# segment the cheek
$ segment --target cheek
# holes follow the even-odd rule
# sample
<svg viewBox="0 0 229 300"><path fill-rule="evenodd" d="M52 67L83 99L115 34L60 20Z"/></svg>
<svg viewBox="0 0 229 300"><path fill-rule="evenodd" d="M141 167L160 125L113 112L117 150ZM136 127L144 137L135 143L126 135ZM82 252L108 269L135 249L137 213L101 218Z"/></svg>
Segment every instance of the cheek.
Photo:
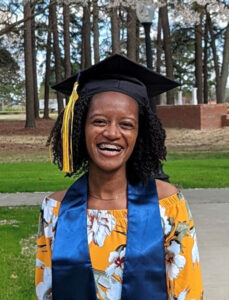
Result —
<svg viewBox="0 0 229 300"><path fill-rule="evenodd" d="M85 138L87 150L94 144L96 144L96 139L100 133L100 131L96 128L89 126L91 125L86 125L85 128Z"/></svg>
<svg viewBox="0 0 229 300"><path fill-rule="evenodd" d="M138 132L137 130L135 133L130 136L129 137L129 145L132 152L134 148L137 140Z"/></svg>
<svg viewBox="0 0 229 300"><path fill-rule="evenodd" d="M90 126L85 126L85 140L86 148L87 152L90 152L90 145L92 140L91 131L89 127Z"/></svg>

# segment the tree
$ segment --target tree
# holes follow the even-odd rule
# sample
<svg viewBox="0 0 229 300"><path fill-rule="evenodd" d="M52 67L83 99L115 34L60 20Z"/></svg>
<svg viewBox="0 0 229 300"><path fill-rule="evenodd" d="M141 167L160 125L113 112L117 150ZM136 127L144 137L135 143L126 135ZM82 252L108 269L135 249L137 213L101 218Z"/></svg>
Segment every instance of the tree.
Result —
<svg viewBox="0 0 229 300"><path fill-rule="evenodd" d="M209 69L209 65L210 59L205 56L208 54L213 56L215 71L215 85L217 101L219 103L223 101L222 93L224 93L228 75L229 53L229 48L226 28L222 31L222 22L226 22L228 25L229 12L228 1L212 0L189 0L183 3L179 0L176 0L174 13L175 19L178 18L181 25L188 24L194 26L195 30L195 66L196 84L198 88L198 102L202 104L203 86L202 80L204 70L204 89L205 101L206 103L207 85L207 69ZM203 65L203 51L202 47L203 39L203 20L207 18L207 32L209 30L212 53L207 52L205 48L204 61L205 65ZM222 67L220 67L221 61L219 58L220 54L223 57L222 62ZM225 34L222 43L222 32L226 33ZM224 75L222 76L222 71L224 71Z"/></svg>
<svg viewBox="0 0 229 300"><path fill-rule="evenodd" d="M100 59L99 46L99 30L98 26L99 18L99 13L98 0L93 0L93 43L94 55L94 59L95 63L98 63Z"/></svg>
<svg viewBox="0 0 229 300"><path fill-rule="evenodd" d="M55 62L55 70L56 80L57 82L61 82L62 78L61 71L62 68L61 63L61 57L60 52L59 41L57 25L56 6L56 2L55 0L51 0L50 10L51 16L51 21L52 27L51 25L53 36L53 43ZM62 112L63 108L63 98L61 93L59 92L57 92L58 114L59 113L60 114Z"/></svg>
<svg viewBox="0 0 229 300"><path fill-rule="evenodd" d="M49 15L48 30L47 37L46 56L45 73L45 77L44 96L44 114L43 118L46 119L50 118L49 117L49 89L50 71L51 53L51 13L49 8Z"/></svg>
<svg viewBox="0 0 229 300"><path fill-rule="evenodd" d="M202 7L197 5L196 9L199 13L200 14L200 18L199 22L195 25L195 75L196 79L197 95L198 102L200 105L203 101L203 65L202 61L203 59L202 40L203 36L202 27L203 13L203 9Z"/></svg>
<svg viewBox="0 0 229 300"><path fill-rule="evenodd" d="M71 70L70 53L70 35L69 31L70 23L70 13L69 4L67 4L63 3L63 7L64 25L64 60L65 74L65 78L67 78L71 76Z"/></svg>
<svg viewBox="0 0 229 300"><path fill-rule="evenodd" d="M33 70L33 62L31 52L32 54L32 23L31 18L32 14L32 10L30 1L29 1L25 3L24 8L24 17L26 21L25 20L24 27L24 45L25 67L25 74L26 96L26 120L25 127L28 128L35 128L34 102L34 91Z"/></svg>
<svg viewBox="0 0 229 300"><path fill-rule="evenodd" d="M222 93L219 98L219 100L222 99L222 102L225 102L226 90L227 81L229 73L229 23L228 23L225 31L224 40L223 59L221 71L221 81L220 79L221 85L221 93Z"/></svg>
<svg viewBox="0 0 229 300"><path fill-rule="evenodd" d="M209 13L207 13L207 18L208 26L211 38L211 44L213 55L215 69L216 81L216 93L217 103L222 103L225 101L225 97L226 85L228 76L229 60L229 22L227 25L224 36L223 56L222 65L220 69L219 58L217 53L216 44L216 35L215 37L212 21Z"/></svg>
<svg viewBox="0 0 229 300"><path fill-rule="evenodd" d="M112 7L110 11L111 15L111 25L112 43L112 54L119 54L120 52L120 32L119 19L117 7Z"/></svg>
<svg viewBox="0 0 229 300"><path fill-rule="evenodd" d="M205 21L204 34L204 51L203 68L203 101L206 105L208 102L208 47L209 49L208 40L208 28L207 21Z"/></svg>
<svg viewBox="0 0 229 300"><path fill-rule="evenodd" d="M136 55L137 41L136 37L137 31L137 23L136 10L135 10L130 7L128 8L127 9L127 55L131 60L136 61Z"/></svg>
<svg viewBox="0 0 229 300"><path fill-rule="evenodd" d="M22 18L18 20L18 17L16 12L19 10L15 9L15 12L11 14L11 13L10 9L4 9L4 5L2 3L2 6L1 13L6 14L10 14L14 16L14 17L5 18L8 19L5 21L4 19L0 24L2 28L0 30L0 36L11 33L12 32L18 32L19 30L23 30L23 24L28 20L38 15L43 14L48 7L50 5L48 5L44 7L40 10L35 13L34 15L32 14L26 17L25 16ZM20 2L19 1L15 1L14 6L18 8L20 6ZM20 1L23 3L25 3L23 5L30 1L31 0ZM37 2L41 2L38 0L36 1L34 0L33 1L34 6ZM17 21L13 22L10 21L15 19L16 17Z"/></svg>
<svg viewBox="0 0 229 300"><path fill-rule="evenodd" d="M28 17L22 17L17 13L23 8L22 0L9 0L10 5L1 6L0 14L7 17L0 19L0 33L8 32L7 40L14 32L21 33L23 28L22 24L34 18L36 33L36 52L33 56L33 75L37 73L35 69L36 54L40 57L46 53L46 91L48 96L48 86L50 82L61 81L63 77L68 77L71 72L76 73L80 65L83 69L91 65L92 53L95 62L112 53L124 53L133 60L145 63L144 40L139 32L139 23L136 19L135 11L138 0L70 0L66 1L60 0L32 0L36 8ZM156 8L160 8L159 13L159 20L153 19L153 28L158 31L157 41L151 42L155 45L154 58L157 71L164 73L171 78L177 78L184 83L184 89L190 91L195 81L199 86L204 79L204 99L205 104L212 84L212 67L214 62L216 77L217 102L224 101L223 93L228 73L228 59L229 39L228 18L229 14L228 1L218 0L188 0L184 1L178 0L144 0L144 3L152 5ZM53 37L53 47L49 45L47 23L48 15L47 11L50 5L55 7L55 12L52 8L49 16L54 16L51 28ZM60 113L63 106L62 95L58 93L57 98ZM168 103L173 103L174 99L173 93L168 94ZM49 75L49 66L55 70L56 78L54 80L53 74ZM17 59L17 51L6 48L15 53L14 58ZM198 92L203 95L203 87L199 87ZM210 19L206 21L206 11ZM222 27L222 17L226 25ZM54 56L47 52L54 51ZM34 77L33 90L36 85ZM90 43L93 39L93 50ZM60 9L56 10L57 2ZM203 102L199 95L199 102ZM47 59L51 55L52 60ZM33 53L35 48L33 42ZM220 18L221 23L217 22Z"/></svg>
<svg viewBox="0 0 229 300"><path fill-rule="evenodd" d="M83 16L82 35L82 54L81 65L82 69L87 68L91 66L91 38L90 40L91 32L90 11L90 3L87 4L87 5L83 7Z"/></svg>
<svg viewBox="0 0 229 300"><path fill-rule="evenodd" d="M161 72L162 58L161 60L162 50L162 39L161 35L162 27L162 21L161 8L159 8L158 18L157 29L157 33L156 50L156 72L160 73ZM161 97L160 95L156 97L156 103L159 104L160 104Z"/></svg>
<svg viewBox="0 0 229 300"><path fill-rule="evenodd" d="M174 78L173 69L172 49L171 42L170 31L168 15L168 9L167 4L160 8L161 19L163 31L163 42L165 54L166 69L166 73L169 78L172 79ZM167 104L174 104L174 90L167 92Z"/></svg>
<svg viewBox="0 0 229 300"><path fill-rule="evenodd" d="M33 78L34 96L34 112L35 118L39 118L39 101L38 97L37 78L37 70L36 49L36 36L35 34L36 30L36 26L33 12L35 9L35 5L33 5L32 8L32 20L31 18L32 26L32 52L33 70Z"/></svg>
<svg viewBox="0 0 229 300"><path fill-rule="evenodd" d="M17 62L10 52L2 46L0 44L0 102L3 103L11 104L12 103L19 104L23 103L25 97L24 92L25 94L24 85L24 80L21 79L21 75L19 72L20 68Z"/></svg>

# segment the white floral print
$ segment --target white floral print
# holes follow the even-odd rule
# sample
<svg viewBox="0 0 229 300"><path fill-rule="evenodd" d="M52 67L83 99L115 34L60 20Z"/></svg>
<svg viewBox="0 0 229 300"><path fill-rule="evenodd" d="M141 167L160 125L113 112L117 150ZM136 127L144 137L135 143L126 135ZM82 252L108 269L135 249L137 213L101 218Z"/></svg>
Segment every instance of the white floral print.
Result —
<svg viewBox="0 0 229 300"><path fill-rule="evenodd" d="M41 210L42 208L43 214L43 219L48 223L50 223L53 217L53 208L57 206L57 201L52 199L46 198L45 198L42 203Z"/></svg>
<svg viewBox="0 0 229 300"><path fill-rule="evenodd" d="M185 264L186 260L184 256L180 255L180 246L176 241L172 241L170 246L166 248L165 254L166 266L166 270L168 274L169 279L171 280L178 277L179 272L183 269Z"/></svg>
<svg viewBox="0 0 229 300"><path fill-rule="evenodd" d="M169 223L169 219L165 214L165 208L160 205L159 204L160 214L162 226L163 231L165 235L167 235L171 232L172 228L171 224Z"/></svg>
<svg viewBox="0 0 229 300"><path fill-rule="evenodd" d="M194 264L195 262L199 263L200 260L198 247L197 244L197 240L195 228L192 228L191 233L192 239L193 237L194 243L192 249L192 263Z"/></svg>
<svg viewBox="0 0 229 300"><path fill-rule="evenodd" d="M170 294L169 300L185 300L187 293L188 293L187 290L183 290L178 296L177 298L176 298L171 295ZM195 300L194 298L193 300Z"/></svg>
<svg viewBox="0 0 229 300"><path fill-rule="evenodd" d="M124 264L125 257L126 247L120 251L114 251L110 253L109 260L110 265L109 266L105 271L108 276L112 276L113 274L117 275L122 279Z"/></svg>
<svg viewBox="0 0 229 300"><path fill-rule="evenodd" d="M99 294L97 294L98 299L102 299L101 298L105 300L120 300L121 298L121 288L122 286L120 281L115 278L111 276L107 276L106 274L98 274L94 273L95 277L95 281L97 282L97 287ZM106 289L106 291L104 292L101 287L107 288Z"/></svg>
<svg viewBox="0 0 229 300"><path fill-rule="evenodd" d="M113 215L112 215L106 210L95 210L89 209L88 212L87 220L87 224L88 244L89 244L93 241L94 243L100 247L102 247L104 244L106 237L110 235L116 224L116 220Z"/></svg>
<svg viewBox="0 0 229 300"><path fill-rule="evenodd" d="M53 250L54 241L55 235L55 230L58 218L58 217L53 214L53 207L54 209L57 205L57 201L53 200L54 199L45 198L43 202L42 203L42 207L43 215L42 215L44 223L44 234L46 238L51 238L51 249Z"/></svg>
<svg viewBox="0 0 229 300"><path fill-rule="evenodd" d="M122 287L120 282L115 282L113 285L112 283L109 289L108 289L106 293L107 299L112 300L119 300L121 296L121 289Z"/></svg>
<svg viewBox="0 0 229 300"><path fill-rule="evenodd" d="M38 259L36 259L36 267L41 268L43 268L43 281L38 283L38 284L36 287L36 295L38 300L51 300L52 298L52 294L51 290L52 286L52 279L51 268L47 267L43 267L46 265L43 262Z"/></svg>

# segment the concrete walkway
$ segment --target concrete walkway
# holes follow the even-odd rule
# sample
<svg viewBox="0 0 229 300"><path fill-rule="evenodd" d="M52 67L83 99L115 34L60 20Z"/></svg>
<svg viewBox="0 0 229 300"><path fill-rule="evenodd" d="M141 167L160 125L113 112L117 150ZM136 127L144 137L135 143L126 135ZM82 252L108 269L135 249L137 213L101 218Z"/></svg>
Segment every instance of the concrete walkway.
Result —
<svg viewBox="0 0 229 300"><path fill-rule="evenodd" d="M198 237L198 242L203 275L204 287L205 292L204 299L209 300L229 300L229 188L227 189L192 189L182 190L189 203L195 221ZM42 198L51 193L17 193L15 194L0 194L0 206L36 205L40 205Z"/></svg>

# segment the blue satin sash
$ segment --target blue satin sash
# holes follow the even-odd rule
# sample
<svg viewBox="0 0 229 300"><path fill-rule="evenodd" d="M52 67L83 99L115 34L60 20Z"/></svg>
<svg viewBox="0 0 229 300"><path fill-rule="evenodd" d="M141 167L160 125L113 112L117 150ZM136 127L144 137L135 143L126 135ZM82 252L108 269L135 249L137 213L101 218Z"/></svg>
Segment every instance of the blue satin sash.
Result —
<svg viewBox="0 0 229 300"><path fill-rule="evenodd" d="M121 300L166 300L167 298L163 235L162 231L155 180L151 180L146 187L140 183L135 186L128 184L128 223L126 253L124 265L122 291ZM97 300L95 284L88 246L87 233L87 187L88 189L87 175L84 175L71 186L61 204L52 258L52 282L53 300Z"/></svg>

